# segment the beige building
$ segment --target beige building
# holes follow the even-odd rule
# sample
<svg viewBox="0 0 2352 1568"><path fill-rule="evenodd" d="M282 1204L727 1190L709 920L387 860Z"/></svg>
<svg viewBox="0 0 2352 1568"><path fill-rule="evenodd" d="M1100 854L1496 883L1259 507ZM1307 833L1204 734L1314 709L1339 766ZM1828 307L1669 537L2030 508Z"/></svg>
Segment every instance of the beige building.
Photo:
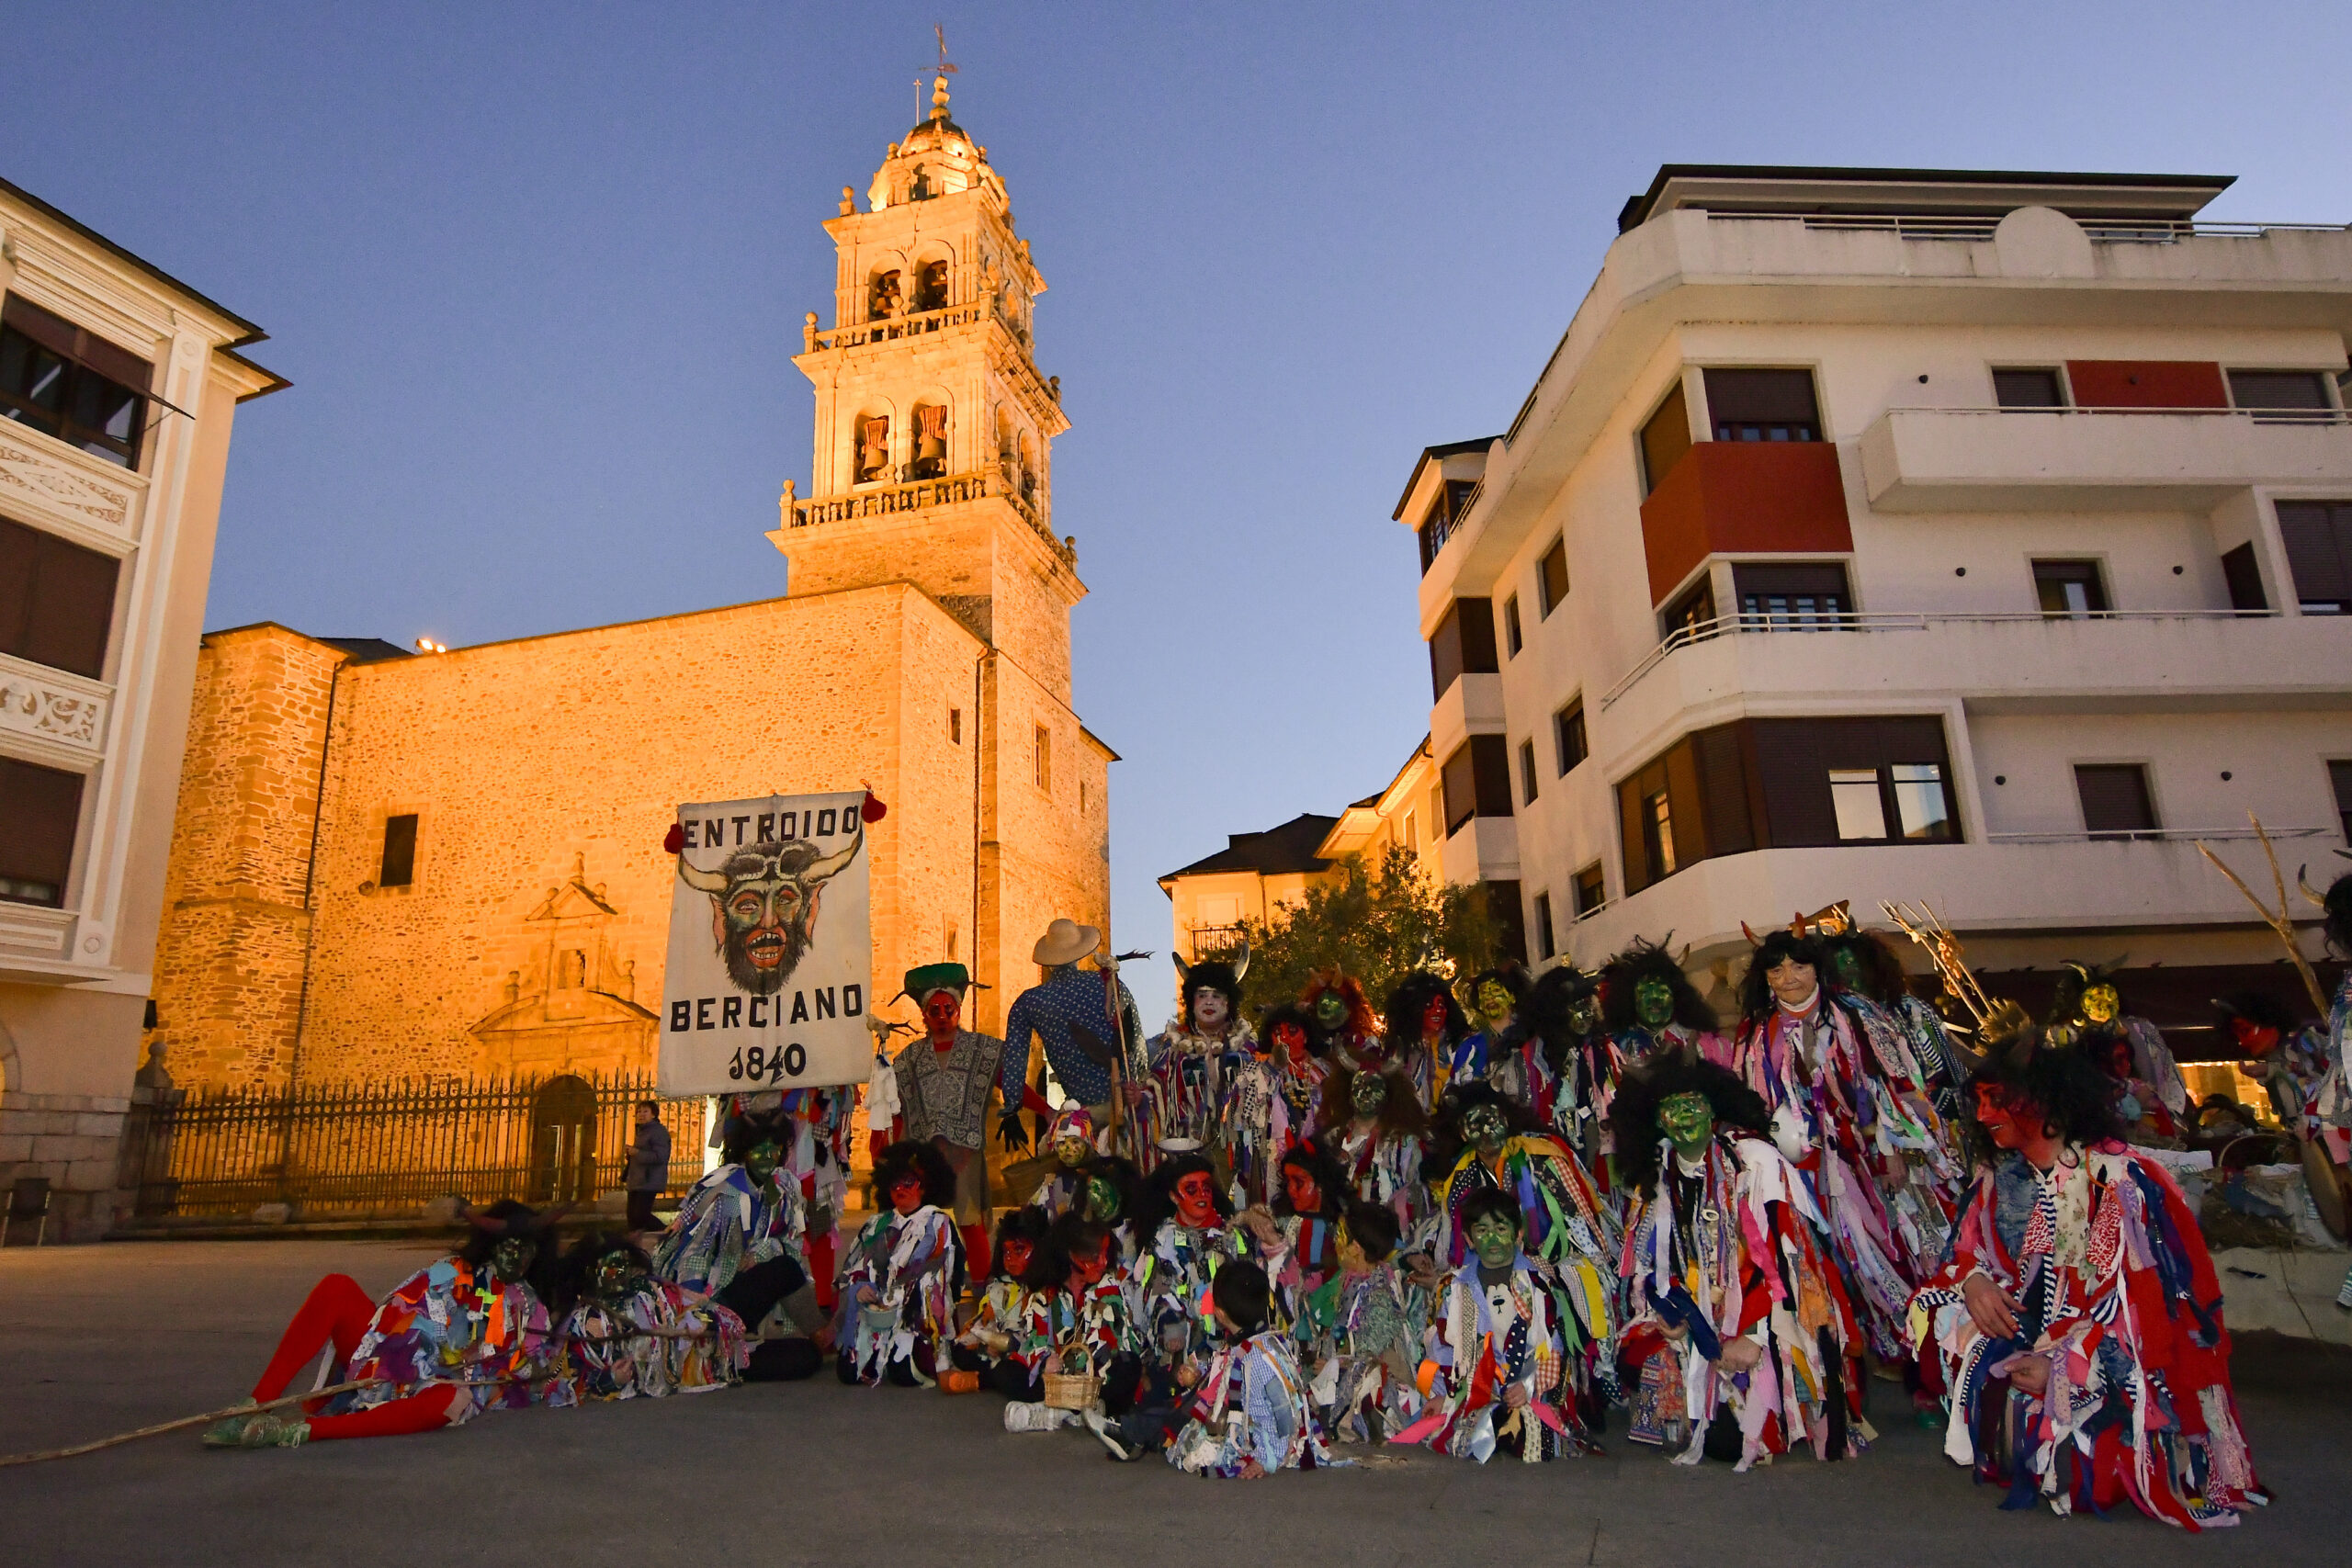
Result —
<svg viewBox="0 0 2352 1568"><path fill-rule="evenodd" d="M1081 596L1074 542L1050 533L1049 445L1068 424L1032 356L1031 306L1043 286L985 153L947 117L944 83L932 118L891 147L860 212L850 196L828 225L840 258L833 327L810 322L798 365L817 387L812 496L786 488L775 531L787 596L654 620L413 656L379 642L314 638L267 624L206 637L175 846L158 999L183 1082L259 1084L650 1068L674 871L662 840L680 802L870 787L890 808L870 829L875 990L886 998L907 965L956 958L992 988L974 994L979 1027L996 1028L1010 999L1036 980L1031 943L1057 915L1108 927L1108 750L1071 710L1069 612Z"/></svg>
<svg viewBox="0 0 2352 1568"><path fill-rule="evenodd" d="M1226 848L1159 878L1159 886L1171 901L1172 949L1189 963L1234 946L1241 939L1244 923L1266 924L1282 907L1298 905L1309 886L1336 879L1340 862L1353 855L1375 865L1392 845L1420 855L1426 823L1442 819L1442 805L1426 738L1384 790L1349 805L1338 817L1308 813L1266 831L1231 835ZM1509 919L1517 913L1498 908Z"/></svg>
<svg viewBox="0 0 2352 1568"><path fill-rule="evenodd" d="M2332 866L2352 813L2352 446L2342 393L2352 321L2352 235L2343 226L2200 222L2225 178L1668 166L1626 209L1600 273L1507 434L1423 454L1397 516L1421 537L1419 628L1432 660L1430 729L1446 808L1436 840L1446 876L1516 889L1533 957L1596 962L1636 935L1673 933L1702 973L1745 952L1741 927L1848 900L1924 899L1951 921L1977 963L2006 971L2128 956L2127 994L2190 1020L2222 989L2283 977L2274 940L2197 850L2203 840L2245 873L2261 865L2246 813L2284 835L2287 857Z"/></svg>
<svg viewBox="0 0 2352 1568"><path fill-rule="evenodd" d="M235 406L286 384L235 352L265 336L258 328L15 186L0 181L0 1190L27 1179L49 1183L51 1238L93 1239L111 1224L118 1206L118 1150L133 1087L155 955L173 808Z"/></svg>

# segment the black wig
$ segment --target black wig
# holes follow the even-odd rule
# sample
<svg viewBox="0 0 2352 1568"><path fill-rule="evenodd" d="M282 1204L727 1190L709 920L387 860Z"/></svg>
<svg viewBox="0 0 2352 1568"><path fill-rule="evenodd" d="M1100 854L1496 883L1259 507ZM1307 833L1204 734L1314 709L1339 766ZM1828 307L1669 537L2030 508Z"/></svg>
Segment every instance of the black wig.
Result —
<svg viewBox="0 0 2352 1568"><path fill-rule="evenodd" d="M1179 979L1178 1017L1182 1028L1189 1032L1195 1028L1193 1013L1194 994L1202 988L1214 989L1227 998L1229 1025L1241 1021L1241 979L1233 964L1219 959L1201 962L1186 966L1180 957L1175 960Z"/></svg>
<svg viewBox="0 0 2352 1568"><path fill-rule="evenodd" d="M1261 1016L1256 1034L1257 1049L1280 1062L1284 1054L1274 1042L1275 1031L1282 1025L1293 1023L1303 1031L1308 1054L1318 1059L1329 1055L1329 1038L1308 1009L1300 1003L1283 1003L1268 1008Z"/></svg>
<svg viewBox="0 0 2352 1568"><path fill-rule="evenodd" d="M1318 1137L1348 1124L1356 1115L1351 1094L1357 1077L1369 1075L1386 1083L1388 1093L1375 1121L1383 1133L1403 1133L1424 1138L1431 1126L1414 1084L1402 1071L1381 1071L1370 1066L1356 1070L1336 1066L1325 1078L1315 1134Z"/></svg>
<svg viewBox="0 0 2352 1568"><path fill-rule="evenodd" d="M1108 1267L1116 1267L1118 1257L1110 1226L1087 1219L1074 1207L1051 1224L1048 1245L1039 1250L1038 1258L1050 1260L1058 1272L1049 1277L1033 1264L1032 1274L1036 1276L1039 1288L1057 1288L1069 1284L1078 1258L1102 1252ZM1023 1283L1032 1283L1030 1276L1024 1276Z"/></svg>
<svg viewBox="0 0 2352 1568"><path fill-rule="evenodd" d="M556 1269L548 1305L551 1317L559 1321L575 1305L593 1292L595 1272L604 1260L616 1254L627 1255L639 1274L650 1273L650 1262L644 1252L627 1233L599 1231L581 1237L566 1248Z"/></svg>
<svg viewBox="0 0 2352 1568"><path fill-rule="evenodd" d="M1394 1211L1383 1204L1359 1199L1350 1201L1346 1207L1344 1222L1348 1235L1363 1252L1368 1261L1377 1265L1393 1255L1401 1239L1400 1224Z"/></svg>
<svg viewBox="0 0 2352 1568"><path fill-rule="evenodd" d="M1385 1039L1392 1053L1401 1053L1422 1046L1423 1014L1431 999L1442 998L1445 1005L1444 1045L1449 1048L1471 1032L1468 1020L1445 978L1430 971L1417 970L1408 974L1389 991L1385 1009Z"/></svg>
<svg viewBox="0 0 2352 1568"><path fill-rule="evenodd" d="M1760 1096L1726 1067L1678 1052L1663 1052L1652 1055L1620 1078L1610 1112L1616 1168L1621 1180L1646 1196L1655 1196L1658 1173L1658 1108L1663 1101L1678 1094L1697 1092L1707 1099L1716 1126L1765 1134L1770 1125L1770 1111Z"/></svg>
<svg viewBox="0 0 2352 1568"><path fill-rule="evenodd" d="M1541 975L1530 988L1521 1010L1522 1021L1541 1042L1545 1058L1555 1075L1564 1075L1572 1052L1586 1040L1572 1020L1579 1003L1587 1005L1598 1023L1598 977L1564 963Z"/></svg>
<svg viewBox="0 0 2352 1568"><path fill-rule="evenodd" d="M1024 1286L1035 1282L1028 1277L1037 1271L1037 1258L1046 1251L1051 1221L1042 1207L1031 1205L1006 1212L1000 1217L994 1231L990 1252L991 1278L1006 1277L1003 1262L1006 1243L1017 1240L1028 1243L1031 1249L1030 1267L1016 1278ZM1068 1274L1066 1262L1049 1277L1056 1281Z"/></svg>
<svg viewBox="0 0 2352 1568"><path fill-rule="evenodd" d="M1318 1214L1308 1217L1336 1218L1349 1199L1351 1190L1343 1171L1326 1151L1311 1142L1302 1142L1282 1154L1278 1167L1296 1166L1315 1178L1323 1206ZM1291 1201L1285 1180L1272 1207L1277 1215L1289 1218L1298 1213Z"/></svg>
<svg viewBox="0 0 2352 1568"><path fill-rule="evenodd" d="M1210 1177L1214 1208L1220 1224L1231 1220L1233 1209L1226 1189L1219 1185L1212 1161L1203 1153L1188 1152L1167 1156L1157 1166L1145 1184L1140 1200L1144 1212L1137 1226L1137 1238L1147 1246L1161 1224L1176 1214L1175 1189L1178 1182L1188 1174L1204 1174Z"/></svg>
<svg viewBox="0 0 2352 1568"><path fill-rule="evenodd" d="M1830 978L1825 972L1827 956L1819 940L1779 928L1765 934L1754 948L1740 990L1740 1004L1744 1020L1758 1023L1771 1017L1778 1000L1768 981L1770 970L1790 960L1813 968L1818 985Z"/></svg>
<svg viewBox="0 0 2352 1568"><path fill-rule="evenodd" d="M796 1140L782 1113L773 1113L765 1116L739 1115L729 1119L722 1131L721 1163L741 1165L749 1152L763 1143L775 1145L781 1155L789 1153Z"/></svg>
<svg viewBox="0 0 2352 1568"><path fill-rule="evenodd" d="M1972 1162L1991 1163L2001 1156L1976 1118L1977 1088L1990 1085L2007 1090L2020 1122L2038 1115L2046 1133L2071 1144L2090 1146L2124 1137L2126 1129L2116 1103L2122 1088L2082 1048L2043 1046L1993 1055L1971 1077L1964 1099L1963 1128Z"/></svg>
<svg viewBox="0 0 2352 1568"><path fill-rule="evenodd" d="M943 1209L951 1209L955 1200L956 1175L944 1157L930 1142L908 1140L888 1145L875 1158L872 1188L878 1208L890 1204L889 1190L909 1174L921 1182L923 1203Z"/></svg>
<svg viewBox="0 0 2352 1568"><path fill-rule="evenodd" d="M1891 942L1881 933L1858 928L1817 938L1826 971L1824 978L1842 984L1838 963L1840 954L1849 956L1854 973L1853 989L1868 1000L1891 1008L1909 993L1909 983L1897 953Z"/></svg>
<svg viewBox="0 0 2352 1568"><path fill-rule="evenodd" d="M1673 1021L1697 1033L1713 1032L1720 1026L1714 1010L1700 994L1665 945L1636 937L1627 948L1608 961L1601 971L1600 987L1604 1021L1611 1034L1626 1034L1641 1027L1635 1009L1635 987L1643 978L1656 978L1668 984L1674 998Z"/></svg>

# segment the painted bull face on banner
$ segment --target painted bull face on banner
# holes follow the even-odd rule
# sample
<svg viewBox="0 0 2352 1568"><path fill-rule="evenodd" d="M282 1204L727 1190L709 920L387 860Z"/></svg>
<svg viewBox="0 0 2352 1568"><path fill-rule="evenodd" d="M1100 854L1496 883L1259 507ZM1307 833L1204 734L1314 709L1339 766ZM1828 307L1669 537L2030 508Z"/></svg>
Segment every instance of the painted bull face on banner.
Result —
<svg viewBox="0 0 2352 1568"><path fill-rule="evenodd" d="M777 994L808 949L823 885L853 861L862 846L862 829L844 848L828 856L806 840L783 844L768 840L736 851L716 870L698 870L680 856L679 872L684 882L711 897L714 945L724 956L734 986L752 996Z"/></svg>

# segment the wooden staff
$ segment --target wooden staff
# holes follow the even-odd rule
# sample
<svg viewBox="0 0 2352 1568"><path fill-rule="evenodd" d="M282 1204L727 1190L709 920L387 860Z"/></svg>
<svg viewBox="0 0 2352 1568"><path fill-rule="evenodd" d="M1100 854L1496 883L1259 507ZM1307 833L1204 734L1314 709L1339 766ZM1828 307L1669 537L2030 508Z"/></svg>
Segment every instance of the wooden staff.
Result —
<svg viewBox="0 0 2352 1568"><path fill-rule="evenodd" d="M2282 872L2271 840L2253 811L2247 814L2266 854L2278 898L2278 909L2275 912L2202 840L2198 841L2199 852L2225 876L2256 908L2282 942L2313 1003L2319 1017L2324 1021L2330 1015L2331 1006L2307 960L2300 951Z"/></svg>
<svg viewBox="0 0 2352 1568"><path fill-rule="evenodd" d="M0 1457L0 1468L77 1456L131 1441L233 1417L309 1402L390 1381L378 1376L334 1384L326 1388L288 1395L259 1404L244 1404L163 1423L83 1444L47 1450Z"/></svg>

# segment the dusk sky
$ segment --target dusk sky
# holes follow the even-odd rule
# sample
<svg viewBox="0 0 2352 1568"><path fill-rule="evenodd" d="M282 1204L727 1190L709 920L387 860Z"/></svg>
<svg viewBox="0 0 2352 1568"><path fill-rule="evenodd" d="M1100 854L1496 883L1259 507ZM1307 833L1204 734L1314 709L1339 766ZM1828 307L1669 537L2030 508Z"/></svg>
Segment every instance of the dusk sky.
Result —
<svg viewBox="0 0 2352 1568"><path fill-rule="evenodd" d="M1072 429L1055 447L1055 530L1076 535L1090 597L1074 612L1078 710L1125 760L1112 772L1114 936L1120 946L1168 949L1169 908L1153 879L1250 831L1380 789L1425 733L1429 694L1411 536L1388 517L1419 448L1502 430L1594 277L1622 203L1668 161L2236 174L2211 218L2312 221L2352 220L2344 67L2352 57L2352 5L2148 5L1349 6L124 6L83 2L11 9L3 175L268 330L252 355L295 384L239 415L207 625L277 620L314 634L473 643L775 596L785 574L768 541L784 480L808 487L811 393L791 364L806 310L831 315L833 249L819 225L915 120L936 20L946 24L956 120L989 149L1050 288L1036 310L1039 367L1060 377ZM1165 969L1135 978L1148 1022L1165 1017ZM742 702L747 692L679 690L678 704Z"/></svg>

